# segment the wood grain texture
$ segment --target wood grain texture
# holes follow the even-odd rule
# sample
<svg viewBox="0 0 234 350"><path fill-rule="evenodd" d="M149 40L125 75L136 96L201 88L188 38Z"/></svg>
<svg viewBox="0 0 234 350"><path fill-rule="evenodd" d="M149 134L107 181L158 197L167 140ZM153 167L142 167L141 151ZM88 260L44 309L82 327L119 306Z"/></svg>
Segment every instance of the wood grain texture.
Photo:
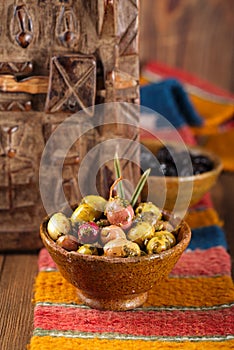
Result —
<svg viewBox="0 0 234 350"><path fill-rule="evenodd" d="M3 75L1 76L0 77L0 92L16 92L34 94L43 94L47 93L48 89L48 77L33 77L27 78L21 81L17 81L14 76L7 75Z"/></svg>
<svg viewBox="0 0 234 350"><path fill-rule="evenodd" d="M10 111L27 112L31 110L32 108L32 99L30 95L22 93L17 95L9 93L5 94L6 93L0 93L0 110L3 111Z"/></svg>
<svg viewBox="0 0 234 350"><path fill-rule="evenodd" d="M4 256L2 253L0 256L0 280L1 282L1 277L4 264Z"/></svg>
<svg viewBox="0 0 234 350"><path fill-rule="evenodd" d="M37 254L26 255L26 254L19 255L12 254L14 255L6 255L5 260L4 267L2 271L0 286L1 292L0 296L1 314L0 322L1 336L1 350L10 350L14 349L21 350L25 350L30 338L33 327L33 310L32 306L33 288L32 288L37 271Z"/></svg>
<svg viewBox="0 0 234 350"><path fill-rule="evenodd" d="M32 73L33 69L33 63L31 62L21 62L13 61L11 62L0 62L0 73L3 74L11 74L13 75L23 77L21 76L26 76L31 73Z"/></svg>
<svg viewBox="0 0 234 350"><path fill-rule="evenodd" d="M1 250L8 251L17 250L18 252L23 251L31 251L33 250L42 248L42 243L38 233L39 229L35 229L27 232L19 229L19 231L8 231L10 232L4 231L0 232L0 244ZM39 228L39 224L38 222L38 226Z"/></svg>
<svg viewBox="0 0 234 350"><path fill-rule="evenodd" d="M234 181L234 173L223 172L219 179L217 183L211 192L214 205L224 223L224 232L225 230L230 255L231 253L232 265L232 275L234 280L234 234L233 236L234 218L233 214L234 208L234 200L233 202L234 194L234 189L233 185Z"/></svg>
<svg viewBox="0 0 234 350"><path fill-rule="evenodd" d="M234 91L234 67L233 63L234 57L234 2L231 0L165 0L161 1L149 0L145 1L141 0L140 25L140 58L141 62L146 62L150 60L157 60L169 65L184 69L221 87Z"/></svg>

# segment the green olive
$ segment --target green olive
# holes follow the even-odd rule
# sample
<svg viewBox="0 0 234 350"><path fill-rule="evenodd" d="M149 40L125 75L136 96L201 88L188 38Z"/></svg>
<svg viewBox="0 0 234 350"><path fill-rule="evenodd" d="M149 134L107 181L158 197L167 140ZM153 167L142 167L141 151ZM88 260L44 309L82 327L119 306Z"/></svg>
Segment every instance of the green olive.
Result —
<svg viewBox="0 0 234 350"><path fill-rule="evenodd" d="M124 243L123 250L124 254L122 255L125 257L132 257L141 256L141 252L140 248L138 244L131 241L127 241L125 245Z"/></svg>
<svg viewBox="0 0 234 350"><path fill-rule="evenodd" d="M147 242L146 250L148 254L158 254L169 249L168 242L168 240L164 237L163 236L161 237L156 236L149 240L148 244Z"/></svg>
<svg viewBox="0 0 234 350"><path fill-rule="evenodd" d="M166 238L169 242L170 244L170 248L174 246L176 243L176 239L174 235L170 232L166 230L164 231L159 231L159 233L166 237Z"/></svg>
<svg viewBox="0 0 234 350"><path fill-rule="evenodd" d="M154 214L157 218L157 220L160 220L162 216L162 213L160 209L155 205L151 202L143 202L145 203L140 203L136 209L136 214L140 214L144 212L150 212L154 213Z"/></svg>
<svg viewBox="0 0 234 350"><path fill-rule="evenodd" d="M174 228L170 222L168 221L159 220L155 225L155 230L158 231L165 230L171 232L175 229Z"/></svg>
<svg viewBox="0 0 234 350"><path fill-rule="evenodd" d="M52 215L48 222L47 227L47 231L49 235L53 240L57 240L60 236L69 234L71 229L71 226L70 221L64 214L59 212Z"/></svg>
<svg viewBox="0 0 234 350"><path fill-rule="evenodd" d="M156 224L158 220L158 216L156 215L152 212L142 212L142 213L137 215L134 220L134 222L141 222L139 221L147 222L152 226L156 225Z"/></svg>
<svg viewBox="0 0 234 350"><path fill-rule="evenodd" d="M139 256L141 255L141 251L139 246L135 243L127 240L123 238L119 237L106 243L104 247L103 246L104 254L105 256L110 257L130 257Z"/></svg>
<svg viewBox="0 0 234 350"><path fill-rule="evenodd" d="M94 246L89 244L85 244L81 246L77 251L78 253L88 255L98 255L98 251L97 247Z"/></svg>
<svg viewBox="0 0 234 350"><path fill-rule="evenodd" d="M88 195L82 198L81 204L85 203L86 204L87 204L94 209L97 213L95 218L98 219L104 211L107 203L107 200L102 197L98 195Z"/></svg>
<svg viewBox="0 0 234 350"><path fill-rule="evenodd" d="M74 222L78 222L82 221L89 222L94 220L98 215L99 218L99 212L98 212L88 204L84 203L82 204L80 204L74 211L71 216L71 221Z"/></svg>
<svg viewBox="0 0 234 350"><path fill-rule="evenodd" d="M170 235L167 234L171 234L169 232L165 231L155 231L154 236L155 237L156 237L161 240L164 240L167 244L167 249L171 248L175 243L174 237Z"/></svg>
<svg viewBox="0 0 234 350"><path fill-rule="evenodd" d="M145 240L148 239L152 238L154 235L154 227L147 222L139 222L129 230L127 234L127 238L132 241L136 243L141 247L143 247L144 243Z"/></svg>

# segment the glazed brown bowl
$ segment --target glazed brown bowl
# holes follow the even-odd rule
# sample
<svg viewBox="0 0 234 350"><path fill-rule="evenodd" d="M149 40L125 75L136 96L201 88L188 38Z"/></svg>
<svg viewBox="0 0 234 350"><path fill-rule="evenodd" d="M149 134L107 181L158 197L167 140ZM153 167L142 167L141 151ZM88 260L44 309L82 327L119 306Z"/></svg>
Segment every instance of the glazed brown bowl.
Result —
<svg viewBox="0 0 234 350"><path fill-rule="evenodd" d="M93 308L105 310L128 310L139 306L143 304L147 298L147 293L155 284L159 284L170 272L190 242L191 236L191 231L187 223L179 220L180 224L177 237L177 244L172 248L159 254L149 255L139 257L117 258L112 258L103 256L85 255L74 251L68 252L56 244L50 237L47 232L47 225L49 217L45 218L40 227L40 234L43 242L63 277L74 286L77 288L78 295L81 301L87 305ZM164 218L170 221L173 225L177 225L178 219L173 217L168 213L164 213Z"/></svg>
<svg viewBox="0 0 234 350"><path fill-rule="evenodd" d="M183 217L188 208L198 203L202 198L215 184L222 170L222 164L219 158L214 154L199 147L187 147L189 152L194 155L203 155L208 157L213 163L213 169L204 173L195 175L182 177L178 176L177 177L171 176L149 176L148 181L142 192L142 201L151 201L156 205L164 209L175 213L181 217ZM157 150L163 145L156 141L150 141L143 144L154 154L156 154Z"/></svg>

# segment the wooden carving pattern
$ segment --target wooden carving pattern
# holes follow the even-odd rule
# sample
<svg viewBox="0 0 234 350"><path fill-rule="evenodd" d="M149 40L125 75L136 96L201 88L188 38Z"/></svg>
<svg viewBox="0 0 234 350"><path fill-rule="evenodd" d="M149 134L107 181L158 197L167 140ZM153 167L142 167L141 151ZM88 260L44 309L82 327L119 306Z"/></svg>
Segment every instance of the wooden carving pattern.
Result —
<svg viewBox="0 0 234 350"><path fill-rule="evenodd" d="M120 56L130 54L137 53L138 49L138 43L137 39L138 33L138 0L120 0L116 2L116 17L115 15L117 33L119 40L118 44L119 48Z"/></svg>
<svg viewBox="0 0 234 350"><path fill-rule="evenodd" d="M139 79L139 65L138 50L139 52L138 43L138 28L139 6L139 0L119 0L115 2L115 18L116 22L115 26L116 30L116 34L118 38L118 63L122 70L130 75L137 80Z"/></svg>
<svg viewBox="0 0 234 350"><path fill-rule="evenodd" d="M3 200L0 205L1 209L7 209L12 210L17 208L33 206L37 197L36 191L34 190L36 182L36 169L38 166L35 162L38 158L38 142L36 139L36 134L32 136L32 126L23 124L21 120L16 123L1 123L0 128L0 156L1 154L0 160L1 176L3 181L1 181L1 189L5 195ZM29 141L33 143L29 147Z"/></svg>
<svg viewBox="0 0 234 350"><path fill-rule="evenodd" d="M0 62L0 74L10 74L18 76L23 76L32 73L33 67L33 63L29 61L30 62L21 62L14 61L10 62Z"/></svg>
<svg viewBox="0 0 234 350"><path fill-rule="evenodd" d="M48 181L54 181L57 177L56 172L57 166L63 162L63 175L62 184L64 193L67 200L70 204L75 204L81 199L81 195L77 180L78 173L80 165L80 161L84 158L90 148L91 148L95 145L96 135L96 131L92 129L92 124L88 122L88 126L91 130L83 135L82 134L82 123L87 123L83 119L81 124L77 123L76 125L69 125L66 133L61 133L59 137L59 144L66 144L67 137L68 133L72 139L75 138L72 134L73 132L77 134L82 135L78 140L73 144L64 160L62 155L58 149L47 159L48 169L49 174L54 172L54 176L48 176ZM59 124L57 123L47 123L43 125L43 132L45 143L50 136L52 132L56 131L56 129ZM50 199L51 203L61 203L60 192L59 190L60 184L58 180L54 193L50 193ZM55 183L50 183L52 184L48 184L48 188L54 188ZM56 143L51 146L56 149ZM89 186L88 179L87 175L87 187Z"/></svg>
<svg viewBox="0 0 234 350"><path fill-rule="evenodd" d="M0 92L4 92L8 93L10 92L36 94L43 94L47 93L48 89L48 79L47 77L39 76L29 77L19 80L15 77L10 75L0 75Z"/></svg>
<svg viewBox="0 0 234 350"><path fill-rule="evenodd" d="M60 12L57 18L56 27L56 36L60 43L66 47L72 47L79 41L80 33L80 26L79 21L76 16L72 8L73 7L64 6L64 5L60 7Z"/></svg>
<svg viewBox="0 0 234 350"><path fill-rule="evenodd" d="M98 35L100 35L101 34L103 25L104 17L107 5L109 1L103 0L99 0L95 1L88 1L84 2L85 7L87 12L89 13L91 21L92 21L93 25L96 29Z"/></svg>
<svg viewBox="0 0 234 350"><path fill-rule="evenodd" d="M28 94L20 93L22 94L8 93L0 93L0 112L11 112L9 111L16 112L14 111L23 112L28 112L32 109L32 105L31 96ZM2 77L0 74L0 78ZM0 89L1 91L1 86Z"/></svg>
<svg viewBox="0 0 234 350"><path fill-rule="evenodd" d="M5 157L14 158L17 152L17 149L20 143L22 136L24 127L22 125L5 123L0 126L0 132L1 138L0 136L1 152L1 156Z"/></svg>
<svg viewBox="0 0 234 350"><path fill-rule="evenodd" d="M80 110L86 110L89 116L93 114L93 110L87 110L89 106L94 106L95 98L96 74L96 63L94 57L89 57L75 56L71 56L53 57L51 64L50 84L47 99L47 104L46 108L48 112L52 113L60 111L67 112L76 112Z"/></svg>
<svg viewBox="0 0 234 350"><path fill-rule="evenodd" d="M5 101L1 101L1 98L0 100L0 111L8 111L17 112L15 111L27 112L31 110L32 109L32 105L31 101L27 100L26 101L20 100Z"/></svg>
<svg viewBox="0 0 234 350"><path fill-rule="evenodd" d="M0 247L9 247L4 241L16 242L12 249L35 248L40 244L37 235L40 222L45 213L40 199L38 174L41 155L46 142L58 124L75 112L83 111L83 116L77 119L76 126L79 127L88 122L91 129L95 121L95 103L121 101L135 103L139 100L138 43L138 0L5 0L0 0L0 12L2 20L0 24L0 223ZM106 125L81 137L71 148L64 161L62 182L65 196L70 203L78 201L81 196L77 176L81 163L85 156L96 144L109 139L121 137L138 141L138 133L137 126L127 127L121 118L127 112L120 108L114 112L116 125ZM101 194L105 195L114 176L112 164L108 163L100 171L97 185ZM135 185L139 177L139 172L134 163L124 160L122 164L124 173ZM58 150L48 161L48 170L53 174L53 164L62 161ZM35 239L28 244L19 238L30 231ZM131 109L128 113L129 121L138 124L137 116ZM53 201L59 200L59 186L55 188ZM129 156L129 150L123 150L123 156ZM108 112L102 119L108 123ZM139 156L134 147L133 158ZM49 181L56 182L56 177L51 176ZM89 175L84 182L89 186ZM109 149L107 153L111 156L113 149ZM89 167L85 172L90 173Z"/></svg>
<svg viewBox="0 0 234 350"><path fill-rule="evenodd" d="M12 22L12 36L16 41L19 46L25 49L30 45L32 41L34 36L33 27L33 23L32 18L28 9L26 5L24 4L20 4L15 7Z"/></svg>

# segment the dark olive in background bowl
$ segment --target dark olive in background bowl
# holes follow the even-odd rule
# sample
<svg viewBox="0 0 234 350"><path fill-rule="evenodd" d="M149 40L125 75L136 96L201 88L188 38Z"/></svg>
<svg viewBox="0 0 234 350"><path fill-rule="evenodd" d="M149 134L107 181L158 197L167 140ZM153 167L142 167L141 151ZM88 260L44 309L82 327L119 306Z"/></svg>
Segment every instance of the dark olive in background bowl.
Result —
<svg viewBox="0 0 234 350"><path fill-rule="evenodd" d="M222 164L219 158L211 152L198 147L187 146L187 154L186 158L182 153L185 149L181 150L180 146L173 144L166 145L166 148L171 151L164 154L159 152L163 145L158 140L143 141L142 144L150 150L155 157L155 159L149 152L147 160L154 159L151 165L148 161L147 167L151 167L151 173L148 179L147 183L142 192L142 201L151 201L158 206L166 210L172 211L180 214L185 212L187 208L197 204L202 198L215 184L222 170ZM180 177L173 167L166 170L166 166L162 166L161 173L158 175L158 168L160 163L165 164L170 162L171 158L176 159L176 155L172 151L181 152L181 161L188 162L188 152L191 156L190 168L186 163L183 174L183 167L177 158L177 160L181 167ZM191 163L193 166L193 173L191 173ZM154 160L158 158L158 163ZM178 193L179 188L180 189L179 196ZM186 171L189 168L190 172ZM154 168L156 163L156 168Z"/></svg>

